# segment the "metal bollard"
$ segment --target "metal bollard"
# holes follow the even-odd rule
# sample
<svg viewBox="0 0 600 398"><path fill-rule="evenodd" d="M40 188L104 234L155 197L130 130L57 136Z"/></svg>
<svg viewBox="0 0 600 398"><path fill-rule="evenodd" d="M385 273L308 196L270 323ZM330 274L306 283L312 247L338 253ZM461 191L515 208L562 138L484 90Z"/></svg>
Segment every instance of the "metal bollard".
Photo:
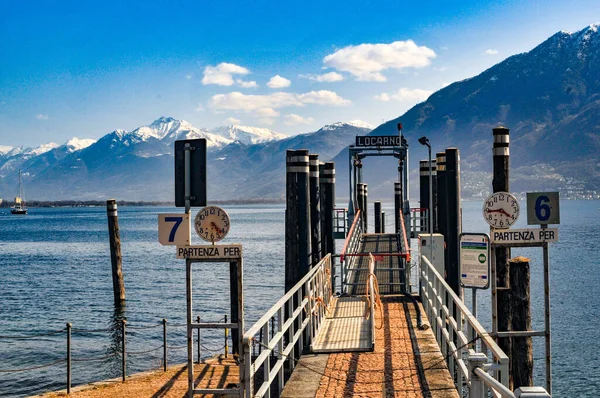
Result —
<svg viewBox="0 0 600 398"><path fill-rule="evenodd" d="M478 353L471 351L468 356L468 367L470 375L471 383L469 390L469 398L482 398L487 397L485 393L486 389L485 385L482 379L474 372L475 368L482 367L487 361L486 355L482 353Z"/></svg>
<svg viewBox="0 0 600 398"><path fill-rule="evenodd" d="M123 319L122 322L122 381L125 382L126 376L126 320Z"/></svg>
<svg viewBox="0 0 600 398"><path fill-rule="evenodd" d="M167 370L167 327L166 329L167 324L167 320L163 317L163 369L165 373Z"/></svg>
<svg viewBox="0 0 600 398"><path fill-rule="evenodd" d="M66 323L67 333L67 394L70 394L71 390L71 370L72 372L71 363L71 334L72 324L70 323Z"/></svg>
<svg viewBox="0 0 600 398"><path fill-rule="evenodd" d="M229 329L225 328L224 333L225 344L224 345L225 358L229 357L228 356L228 341ZM228 317L226 314L224 318L224 323L227 323L228 321Z"/></svg>

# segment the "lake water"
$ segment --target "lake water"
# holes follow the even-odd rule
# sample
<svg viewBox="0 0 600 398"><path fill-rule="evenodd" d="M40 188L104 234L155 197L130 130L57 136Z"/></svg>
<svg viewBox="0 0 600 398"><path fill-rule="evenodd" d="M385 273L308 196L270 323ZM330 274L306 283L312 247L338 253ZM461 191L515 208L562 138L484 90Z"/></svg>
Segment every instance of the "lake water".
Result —
<svg viewBox="0 0 600 398"><path fill-rule="evenodd" d="M185 322L185 262L175 259L175 248L160 246L157 241L157 213L181 212L173 208L147 207L120 207L119 214L127 303L124 311L116 312L113 305L111 270L105 208L67 208L31 209L27 217L19 217L0 212L0 336L29 335L64 329L66 322L71 322L74 329L111 329L124 317L131 328L128 332L128 351L144 351L162 345L162 328L132 329L138 327L158 325L162 318L168 318L169 324L180 325ZM554 396L596 397L600 388L600 363L597 343L600 339L600 299L598 295L600 242L600 203L562 201L561 209L560 242L551 245L552 332ZM232 221L232 228L226 242L244 244L246 324L250 325L280 297L284 290L284 205L266 205L262 206L226 206ZM65 388L66 370L64 363L40 369L17 373L1 373L7 369L16 369L47 364L65 358L66 338L64 333L26 340L0 339L0 396L19 396ZM120 344L119 332L73 332L73 359L85 360L109 357L98 361L78 361L73 363L73 385L120 376L120 358L114 355ZM219 264L199 264L194 266L194 314L208 321L221 319L229 309L228 266ZM513 250L513 255L524 255L532 259L532 297L534 328L543 329L543 289L541 249ZM468 232L487 232L481 214L481 203L465 202L463 206L463 231ZM159 367L162 350L129 356L128 373ZM543 344L543 339L537 337L534 352L536 360L536 384L543 385ZM179 347L185 345L185 327L169 327L169 346ZM478 292L480 319L489 326L489 292ZM206 331L203 335L203 345L216 350L222 346L222 334ZM168 356L171 363L185 362L185 349L173 349ZM527 227L523 219L515 227Z"/></svg>

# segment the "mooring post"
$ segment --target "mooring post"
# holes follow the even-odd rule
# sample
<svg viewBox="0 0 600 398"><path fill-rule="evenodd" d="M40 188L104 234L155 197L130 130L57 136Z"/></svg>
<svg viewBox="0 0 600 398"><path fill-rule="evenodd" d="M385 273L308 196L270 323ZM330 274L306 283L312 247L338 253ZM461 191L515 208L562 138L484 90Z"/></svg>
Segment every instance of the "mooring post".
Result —
<svg viewBox="0 0 600 398"><path fill-rule="evenodd" d="M309 195L309 155L308 150L287 150L286 157L286 204L285 233L285 286L286 292L294 287L310 269L310 248L311 250Z"/></svg>
<svg viewBox="0 0 600 398"><path fill-rule="evenodd" d="M106 201L107 205L107 213L110 251L112 268L113 292L115 305L120 306L125 302L125 290L123 278L121 248L117 208L117 204L115 199L110 199Z"/></svg>
<svg viewBox="0 0 600 398"><path fill-rule="evenodd" d="M236 261L232 261L230 264L230 309L231 307L230 315L231 323L239 323L240 316L238 308L238 302L243 296L243 292L239 292L239 284L238 280L240 263ZM231 330L232 342L232 351L233 355L242 355L239 351L239 347L237 343L240 338L243 337L243 332L238 328L234 328Z"/></svg>
<svg viewBox="0 0 600 398"><path fill-rule="evenodd" d="M163 325L163 371L166 372L167 370L167 319L165 318L164 317L162 321Z"/></svg>
<svg viewBox="0 0 600 398"><path fill-rule="evenodd" d="M322 214L321 221L321 247L322 253L321 258L325 257L328 253L335 254L335 242L333 234L335 199L335 166L333 162L320 163L319 176L319 180L321 195L321 210Z"/></svg>
<svg viewBox="0 0 600 398"><path fill-rule="evenodd" d="M403 211L402 198L402 188L400 182L394 182L394 211L395 231L397 234L401 230L400 219L400 212Z"/></svg>
<svg viewBox="0 0 600 398"><path fill-rule="evenodd" d="M228 350L229 352L228 341L229 329L225 327L224 332L224 354L225 358L228 358ZM228 317L226 314L224 317L224 323L226 324L228 321Z"/></svg>
<svg viewBox="0 0 600 398"><path fill-rule="evenodd" d="M509 280L510 268L508 261L511 255L510 248L502 247L494 248L494 256L496 279L496 292L492 291L492 300L496 294L497 322L497 331L511 331L511 300ZM492 185L494 193L499 192L509 192L509 129L503 127L493 128L493 178ZM500 347L508 356L511 351L511 338L498 338L498 343Z"/></svg>
<svg viewBox="0 0 600 398"><path fill-rule="evenodd" d="M357 194L357 198L358 210L360 210L362 215L364 215L364 188L364 184L360 183L357 186L356 190Z"/></svg>
<svg viewBox="0 0 600 398"><path fill-rule="evenodd" d="M66 323L67 335L67 394L70 394L71 390L71 377L72 373L71 360L71 338L72 324L70 323Z"/></svg>
<svg viewBox="0 0 600 398"><path fill-rule="evenodd" d="M316 265L321 258L321 214L320 187L319 162L317 154L309 154L309 183L310 195L309 199L310 205L310 213L311 243L312 265Z"/></svg>
<svg viewBox="0 0 600 398"><path fill-rule="evenodd" d="M385 233L385 213L383 210L381 213L381 223L380 230L381 228L381 233Z"/></svg>
<svg viewBox="0 0 600 398"><path fill-rule="evenodd" d="M447 204L447 235L446 242L449 262L446 265L448 283L459 297L462 297L462 290L460 285L459 254L459 237L461 233L461 226L460 177L460 154L458 148L446 148L446 178L447 196L446 200Z"/></svg>
<svg viewBox="0 0 600 398"><path fill-rule="evenodd" d="M437 232L444 236L444 241L447 234L447 213L446 190L446 156L445 152L438 152L436 155L436 163L437 179L436 184L438 196L437 217L438 221L437 226L438 227Z"/></svg>
<svg viewBox="0 0 600 398"><path fill-rule="evenodd" d="M197 363L200 364L201 360L201 349L200 345L201 339L201 330L199 327L197 330ZM198 324L201 322L201 317L199 316L198 315L196 320Z"/></svg>
<svg viewBox="0 0 600 398"><path fill-rule="evenodd" d="M530 264L529 259L520 256L509 260L511 307L511 331L531 331L532 327L530 299ZM516 337L512 337L510 358L511 366L511 390L524 386L533 386L533 354L532 337Z"/></svg>
<svg viewBox="0 0 600 398"><path fill-rule="evenodd" d="M381 202L379 201L375 201L374 204L374 225L375 233L381 233Z"/></svg>

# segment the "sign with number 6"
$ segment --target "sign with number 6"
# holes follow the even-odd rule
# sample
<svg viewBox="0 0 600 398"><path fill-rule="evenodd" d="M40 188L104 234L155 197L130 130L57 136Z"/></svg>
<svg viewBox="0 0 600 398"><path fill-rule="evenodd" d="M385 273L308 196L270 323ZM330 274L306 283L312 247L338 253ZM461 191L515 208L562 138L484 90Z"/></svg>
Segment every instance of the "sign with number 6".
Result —
<svg viewBox="0 0 600 398"><path fill-rule="evenodd" d="M560 224L559 197L559 192L534 192L532 193L527 193L527 221L528 225Z"/></svg>
<svg viewBox="0 0 600 398"><path fill-rule="evenodd" d="M160 244L165 245L169 245L186 246L190 245L191 237L191 226L189 214L158 214L158 235Z"/></svg>

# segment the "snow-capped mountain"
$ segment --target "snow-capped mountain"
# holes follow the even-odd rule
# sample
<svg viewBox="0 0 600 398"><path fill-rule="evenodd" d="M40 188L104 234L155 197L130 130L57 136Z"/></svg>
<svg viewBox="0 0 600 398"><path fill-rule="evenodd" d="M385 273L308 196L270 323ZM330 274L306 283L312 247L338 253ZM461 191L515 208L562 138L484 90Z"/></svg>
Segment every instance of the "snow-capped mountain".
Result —
<svg viewBox="0 0 600 398"><path fill-rule="evenodd" d="M247 145L262 143L287 138L285 134L278 133L268 129L237 125L230 125L216 128L212 130L214 133L231 140L240 142Z"/></svg>
<svg viewBox="0 0 600 398"><path fill-rule="evenodd" d="M161 141L170 145L176 140L185 139L191 139L206 138L208 148L219 148L229 144L232 140L217 134L212 133L206 129L196 127L184 120L179 120L169 117L161 117L149 125L140 127L130 133L135 136L139 136L143 140L147 141L151 137Z"/></svg>
<svg viewBox="0 0 600 398"><path fill-rule="evenodd" d="M76 137L73 137L73 138L67 141L64 145L70 152L74 152L88 147L96 142L96 140L90 139L80 139Z"/></svg>

